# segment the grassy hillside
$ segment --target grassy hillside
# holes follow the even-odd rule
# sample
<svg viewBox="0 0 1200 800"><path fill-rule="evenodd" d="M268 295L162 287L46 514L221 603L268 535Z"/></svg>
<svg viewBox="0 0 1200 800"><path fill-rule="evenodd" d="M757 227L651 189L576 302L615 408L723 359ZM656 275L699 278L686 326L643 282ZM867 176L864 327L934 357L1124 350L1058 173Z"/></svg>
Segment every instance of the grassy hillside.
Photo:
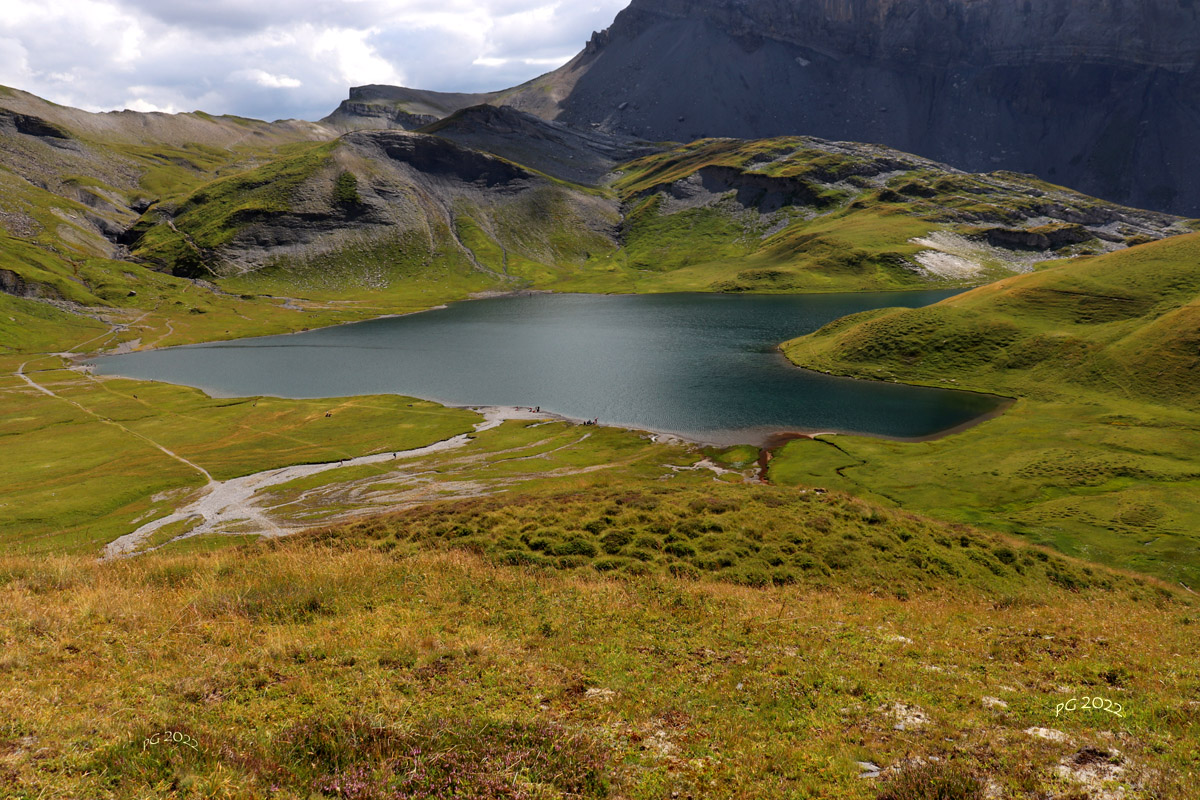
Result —
<svg viewBox="0 0 1200 800"><path fill-rule="evenodd" d="M1187 231L1184 220L1121 208L1028 178L1011 174L965 175L929 161L880 147L797 138L758 141L710 140L666 148L555 129L516 110L461 116L451 138L389 131L358 132L337 138L334 129L303 123L270 123L201 114L88 114L9 91L0 97L0 187L0 248L9 292L92 306L151 307L136 297L157 284L133 264L189 279L210 280L232 295L298 297L390 311L430 305L482 291L538 288L562 291L844 291L974 285L1025 270L1053 255L1102 252ZM487 151L491 141L498 152L523 154L585 183L573 183ZM662 149L602 174L626 154Z"/></svg>
<svg viewBox="0 0 1200 800"><path fill-rule="evenodd" d="M177 274L206 277L237 292L293 294L331 299L393 302L438 290L443 296L492 289L511 289L551 280L615 246L607 231L615 224L616 209L593 189L564 183L508 161L432 137L379 132L353 134L332 143L296 146L265 165L203 186L179 201L150 208L130 234L135 256Z"/></svg>
<svg viewBox="0 0 1200 800"><path fill-rule="evenodd" d="M1196 324L1200 294L1200 235L1188 235L1100 257L1058 263L1031 275L1007 279L951 299L931 308L915 310L885 310L839 321L812 336L786 345L787 353L812 365L861 365L868 370L903 370L909 378L932 382L951 376L985 389L1026 393L1041 385L1050 393L1094 392L1200 409L1200 336Z"/></svg>
<svg viewBox="0 0 1200 800"><path fill-rule="evenodd" d="M69 350L88 340L90 350L126 342L130 347L178 344L262 333L277 333L421 308L464 296L471 288L422 284L406 294L335 304L286 299L294 295L285 284L269 286L284 298L276 299L256 290L229 292L167 274L176 269L185 276L210 278L201 248L220 241L228 220L269 210L288 202L289 186L327 156L333 131L306 123L271 123L201 114L92 114L51 104L19 91L3 90L0 99L0 297L0 353L37 353ZM126 246L143 230L134 227L143 213L183 207L194 236L151 237L146 258L132 257ZM186 204L200 196L212 201Z"/></svg>
<svg viewBox="0 0 1200 800"><path fill-rule="evenodd" d="M1020 595L1056 585L1072 589L1101 588L1117 591L1123 582L1039 551L1013 547L994 535L887 511L847 496L712 483L708 481L678 481L666 488L631 480L574 492L552 484L537 492L424 506L392 516L326 528L311 535L333 546L364 543L398 554L450 548L481 554L496 562L632 575L670 574L686 578L716 576L734 583L758 587L800 584L810 588L849 588L888 593L901 598L951 582L985 591Z"/></svg>
<svg viewBox="0 0 1200 800"><path fill-rule="evenodd" d="M202 114L89 114L8 90L0 95L0 250L14 293L90 305L133 305L142 277L132 263L191 279L213 280L230 293L344 301L380 307L426 305L484 290L538 288L566 291L845 291L975 285L1022 271L1053 255L1103 252L1188 231L1183 219L1113 206L1018 174L966 175L925 159L874 146L793 137L760 141L706 140L683 146L657 146L557 128L515 110L459 115L451 138L389 131L362 131L339 137L333 129L310 123L271 123ZM578 184L488 152L489 142L500 153L522 153L558 175L577 175ZM616 160L657 148L662 151L621 165Z"/></svg>
<svg viewBox="0 0 1200 800"><path fill-rule="evenodd" d="M970 176L924 159L880 147L796 137L757 141L703 140L618 166L614 188L623 205L622 250L608 259L613 273L604 277L632 291L688 290L774 292L896 289L942 285L975 285L1031 269L1038 261L1058 255L1102 252L1189 228L1172 218L1124 209L1028 177L1009 173Z"/></svg>
<svg viewBox="0 0 1200 800"><path fill-rule="evenodd" d="M209 254L232 240L240 227L262 217L292 211L292 196L302 184L331 163L332 143L297 145L276 156L269 164L208 183L175 204L158 206L132 229L129 238L136 242L138 257L167 267L176 274L188 277L218 277L219 265L209 263ZM157 220L161 220L169 208L171 224L152 224Z"/></svg>
<svg viewBox="0 0 1200 800"><path fill-rule="evenodd" d="M1186 236L1099 257L1066 262L969 292L927 309L878 311L841 320L810 336L785 344L785 353L799 365L840 374L969 388L1021 398L1004 417L944 441L916 444L878 442L849 438L791 444L772 470L779 478L802 482L821 481L849 490L869 493L946 518L983 522L1110 563L1153 570L1195 586L1200 512L1200 470L1193 455L1200 443L1200 344L1195 323L1200 290L1200 236Z"/></svg>
<svg viewBox="0 0 1200 800"><path fill-rule="evenodd" d="M964 583L942 569L908 568L923 587L898 600L888 553L865 545L838 570L862 589L802 582L769 590L652 574L605 577L583 564L512 568L460 551L387 546L391 539L319 536L210 554L161 554L104 566L83 559L0 559L7 707L21 710L0 724L0 773L15 796L377 798L421 796L478 798L929 797L903 788L912 782L951 781L962 787L953 797L1099 796L1100 786L1122 784L1125 798L1184 799L1197 776L1194 646L1195 606L1186 598L1101 570L1092 571L1093 590L1045 583L1044 561L1019 548L994 563L1007 572L1000 590ZM735 498L743 505L765 503L784 536L796 534L832 551L856 538L860 522L829 513L855 502L835 497L798 502L794 493L765 488ZM962 527L942 545L916 537L903 545L904 531L948 529L876 509L870 538L916 554L930 548L976 575L989 575L990 540ZM701 489L613 497L615 519L711 501ZM548 497L539 512L519 504L516 516L552 513L584 522L596 509L563 508ZM1078 709L1072 698L1099 696L1124 715ZM711 506L696 518L731 519ZM812 524L821 513L833 521L825 532ZM1064 575L1085 576L1080 565L1066 565ZM403 529L430 530L419 518Z"/></svg>

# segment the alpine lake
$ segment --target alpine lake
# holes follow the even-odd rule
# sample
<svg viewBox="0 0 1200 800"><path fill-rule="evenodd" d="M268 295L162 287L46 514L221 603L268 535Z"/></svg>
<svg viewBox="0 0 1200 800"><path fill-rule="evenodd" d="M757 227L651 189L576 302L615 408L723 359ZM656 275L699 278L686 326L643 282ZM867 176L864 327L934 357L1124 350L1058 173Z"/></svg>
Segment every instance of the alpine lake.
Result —
<svg viewBox="0 0 1200 800"><path fill-rule="evenodd" d="M192 386L218 397L280 396L294 399L393 394L422 398L453 406L526 406L576 419L669 434L714 445L762 444L789 433L850 433L902 439L928 438L964 427L1005 407L1005 399L959 391L833 377L794 367L778 350L780 344L849 314L885 307L922 307L954 295L955 291L797 295L732 295L710 294L622 295L533 294L463 302L425 312L286 335L146 351L94 359L97 373Z"/></svg>

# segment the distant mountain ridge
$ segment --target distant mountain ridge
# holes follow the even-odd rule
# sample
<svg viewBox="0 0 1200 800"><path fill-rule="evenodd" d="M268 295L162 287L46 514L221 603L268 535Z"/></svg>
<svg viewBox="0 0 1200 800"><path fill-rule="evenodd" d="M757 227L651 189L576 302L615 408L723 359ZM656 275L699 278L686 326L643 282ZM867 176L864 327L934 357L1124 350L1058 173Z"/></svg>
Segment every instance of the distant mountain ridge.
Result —
<svg viewBox="0 0 1200 800"><path fill-rule="evenodd" d="M0 91L0 292L83 305L121 301L139 291L122 270L135 263L191 279L234 281L236 292L368 292L455 280L467 290L534 288L577 291L835 291L975 284L1023 271L1048 258L1106 252L1196 230L1197 223L1164 214L1120 207L1022 175L999 172L976 176L881 146L793 137L760 140L710 139L683 146L654 143L594 127L571 126L507 106L472 105L414 131L360 130L338 135L334 123L265 122L203 114L91 113L59 106L13 89ZM375 119L433 118L470 97L382 88L357 96L407 104Z"/></svg>
<svg viewBox="0 0 1200 800"><path fill-rule="evenodd" d="M1068 0L697 0L634 0L608 30L595 34L582 53L562 68L509 91L461 97L462 107L479 103L507 105L567 124L653 140L690 141L711 135L751 139L793 134L878 143L978 172L1002 169L1030 173L1118 203L1200 216L1200 151L1192 146L1193 133L1200 125L1200 8L1190 0L1118 0L1084 5Z"/></svg>

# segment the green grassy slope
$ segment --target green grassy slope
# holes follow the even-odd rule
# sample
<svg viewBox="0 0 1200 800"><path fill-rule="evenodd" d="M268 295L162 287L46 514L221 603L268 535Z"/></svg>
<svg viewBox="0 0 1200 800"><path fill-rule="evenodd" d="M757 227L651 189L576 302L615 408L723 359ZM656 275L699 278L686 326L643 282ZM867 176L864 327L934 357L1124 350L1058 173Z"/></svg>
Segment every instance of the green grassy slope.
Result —
<svg viewBox="0 0 1200 800"><path fill-rule="evenodd" d="M591 255L612 251L614 244L604 230L616 224L616 210L594 190L561 182L498 158L464 149L437 138L381 134L355 134L333 143L296 145L266 164L204 185L176 202L159 204L145 214L131 233L135 257L177 274L206 277L235 292L294 294L326 299L395 302L414 296L462 297L479 290L520 288L553 280L580 267Z"/></svg>
<svg viewBox="0 0 1200 800"><path fill-rule="evenodd" d="M0 255L30 293L90 305L116 304L138 288L123 277L129 260L184 277L223 281L236 294L270 294L412 307L414 296L427 304L488 289L540 288L565 291L848 291L980 284L1025 269L1047 255L1098 252L1183 232L1183 220L1120 208L1018 174L964 175L929 161L880 147L794 137L759 141L703 140L620 165L612 181L584 187L434 136L362 131L336 139L334 130L307 123L271 123L202 114L92 114L51 104L17 91L0 94ZM486 125L472 142L488 140Z"/></svg>
<svg viewBox="0 0 1200 800"><path fill-rule="evenodd" d="M873 311L868 317L848 318L785 347L790 356L816 367L836 365L867 375L871 369L903 370L907 378L934 382L952 376L987 390L1027 392L1040 385L1052 393L1094 392L1200 409L1200 335L1196 324L1200 298L1200 235L1188 235L1100 257L1059 263L1031 275L1011 278L956 297L929 309Z"/></svg>
<svg viewBox="0 0 1200 800"><path fill-rule="evenodd" d="M296 190L319 170L328 165L334 145L329 143L296 145L279 154L268 164L229 177L219 178L200 187L177 203L156 206L131 231L137 242L136 256L165 267L176 274L188 277L218 277L218 271L209 263L212 251L230 242L240 227L268 215L285 213L292 209L291 199ZM160 221L167 212L172 219L169 225Z"/></svg>
<svg viewBox="0 0 1200 800"><path fill-rule="evenodd" d="M565 291L845 291L975 285L1031 268L1042 257L1103 251L1188 230L1180 219L1117 207L1018 174L962 175L925 160L882 148L797 138L758 141L704 140L621 165L614 184L597 187L570 184L508 161L429 136L358 132L333 143L286 146L267 162L162 202L143 216L135 230L135 255L178 274L227 277L283 292L288 283L326 297L440 281L426 273L451 272L497 288L537 287ZM353 180L353 197L339 199L338 180ZM385 265L369 275L359 265L372 259Z"/></svg>
<svg viewBox="0 0 1200 800"><path fill-rule="evenodd" d="M1193 586L1200 581L1200 470L1193 455L1200 446L1200 352L1196 326L1200 279L1200 236L1185 236L1100 257L1072 261L981 288L924 310L883 310L841 320L812 335L786 344L784 350L799 365L836 373L973 389L1019 397L1019 403L1001 418L942 441L911 444L844 438L822 443L800 442L787 447L773 468L774 476L802 483L821 481L847 490L867 493L946 518L986 523L1098 560L1156 572ZM842 451L831 460L830 447Z"/></svg>
<svg viewBox="0 0 1200 800"><path fill-rule="evenodd" d="M703 140L621 165L613 187L623 205L622 249L590 266L601 274L576 278L585 287L612 281L627 291L683 290L777 292L897 289L941 285L974 285L1030 269L1041 255L1098 252L1145 239L1144 226L1181 234L1189 229L1171 220L1116 207L1025 176L1008 173L965 175L925 160L883 148L799 138L784 138L759 141ZM1119 234L1099 230L1120 217Z"/></svg>
<svg viewBox="0 0 1200 800"><path fill-rule="evenodd" d="M1044 591L1049 584L1076 589L1095 587L1117 590L1122 581L1042 551L1016 546L994 535L889 511L850 497L755 486L714 483L711 479L681 480L664 487L648 481L626 480L582 490L549 482L520 494L430 505L386 517L328 528L311 534L316 541L370 545L397 552L456 549L482 554L497 562L632 575L663 573L692 579L705 575L748 586L852 587L901 597L950 583L1013 596Z"/></svg>

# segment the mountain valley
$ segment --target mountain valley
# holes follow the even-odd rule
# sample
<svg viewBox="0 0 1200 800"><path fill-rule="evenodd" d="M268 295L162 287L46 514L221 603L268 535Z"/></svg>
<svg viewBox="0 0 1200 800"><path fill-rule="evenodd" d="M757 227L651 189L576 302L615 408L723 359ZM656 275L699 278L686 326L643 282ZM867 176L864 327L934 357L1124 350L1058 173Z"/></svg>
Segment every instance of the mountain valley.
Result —
<svg viewBox="0 0 1200 800"><path fill-rule="evenodd" d="M1200 613L1200 195L1195 147L1198 9L1188 0L1113 0L1090 10L1065 0L696 0L635 0L569 64L515 88L476 95L367 84L321 121L77 110L0 87L0 676L0 796L139 798L860 798L864 800L1188 800L1200 775ZM761 352L785 369L983 394L995 412L918 441L824 430L773 431L765 443L721 445L543 411L534 379L525 406L453 407L418 396L222 397L212 390L96 374L95 357L294 333L527 294L780 295L953 290L935 305L832 314ZM481 325L519 360L523 340ZM608 331L640 341L635 327L613 312ZM286 344L262 352L296 371ZM336 359L350 360L349 341L328 341Z"/></svg>

